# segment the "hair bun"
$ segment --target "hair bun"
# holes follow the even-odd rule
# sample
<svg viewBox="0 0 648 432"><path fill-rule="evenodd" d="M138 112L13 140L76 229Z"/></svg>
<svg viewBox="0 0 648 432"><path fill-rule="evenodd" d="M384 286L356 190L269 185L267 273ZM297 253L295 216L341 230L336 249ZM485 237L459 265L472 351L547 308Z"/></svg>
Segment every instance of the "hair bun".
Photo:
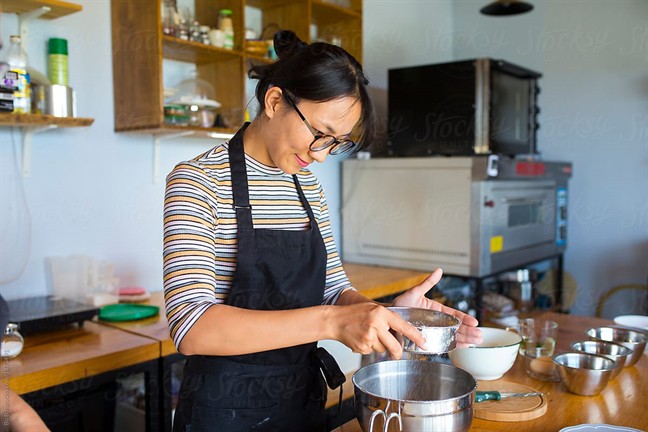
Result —
<svg viewBox="0 0 648 432"><path fill-rule="evenodd" d="M289 30L283 30L278 32L274 36L274 48L276 53L279 58L285 58L290 56L295 50L303 48L307 46L307 44L299 39L299 38L293 31Z"/></svg>

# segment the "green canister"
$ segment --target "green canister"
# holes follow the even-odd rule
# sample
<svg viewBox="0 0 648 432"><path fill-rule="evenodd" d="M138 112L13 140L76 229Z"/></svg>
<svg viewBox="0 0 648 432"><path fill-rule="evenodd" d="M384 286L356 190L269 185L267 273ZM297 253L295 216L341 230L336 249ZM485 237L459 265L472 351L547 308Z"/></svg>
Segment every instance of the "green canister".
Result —
<svg viewBox="0 0 648 432"><path fill-rule="evenodd" d="M66 39L58 38L49 38L48 49L49 77L52 84L68 85L68 45Z"/></svg>

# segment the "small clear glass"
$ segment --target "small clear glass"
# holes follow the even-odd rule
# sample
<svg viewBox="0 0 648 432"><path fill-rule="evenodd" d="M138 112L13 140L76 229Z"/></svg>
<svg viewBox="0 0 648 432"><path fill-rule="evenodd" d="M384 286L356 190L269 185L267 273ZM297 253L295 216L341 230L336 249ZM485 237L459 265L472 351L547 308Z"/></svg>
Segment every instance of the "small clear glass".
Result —
<svg viewBox="0 0 648 432"><path fill-rule="evenodd" d="M4 358L13 358L17 356L22 352L24 345L24 340L23 336L19 333L18 329L18 325L14 323L9 323L6 328L4 333L0 347L0 356Z"/></svg>

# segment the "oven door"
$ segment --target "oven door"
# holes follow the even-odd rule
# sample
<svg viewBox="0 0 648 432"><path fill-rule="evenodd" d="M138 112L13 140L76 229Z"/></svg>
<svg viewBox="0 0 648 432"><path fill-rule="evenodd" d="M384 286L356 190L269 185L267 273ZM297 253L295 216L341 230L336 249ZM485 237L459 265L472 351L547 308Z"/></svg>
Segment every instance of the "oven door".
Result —
<svg viewBox="0 0 648 432"><path fill-rule="evenodd" d="M491 254L503 253L536 247L545 244L554 244L556 217L556 183L552 180L540 180L534 181L518 180L480 181L482 208L480 214L481 247Z"/></svg>

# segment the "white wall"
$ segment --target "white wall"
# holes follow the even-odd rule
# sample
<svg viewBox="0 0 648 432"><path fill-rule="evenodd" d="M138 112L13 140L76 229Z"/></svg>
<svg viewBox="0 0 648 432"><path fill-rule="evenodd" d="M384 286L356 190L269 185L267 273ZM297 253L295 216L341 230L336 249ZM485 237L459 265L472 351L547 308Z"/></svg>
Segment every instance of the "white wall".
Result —
<svg viewBox="0 0 648 432"><path fill-rule="evenodd" d="M514 17L488 17L479 14L476 2L465 0L453 1L455 38L454 57L458 59L480 56L500 58L540 71L545 75L541 78L539 148L544 159L572 161L574 166L570 189L569 239L564 268L576 278L579 293L572 311L578 314L593 314L600 294L621 283L645 283L648 275L648 2L640 0L608 1L576 0L565 2L528 0L536 6L532 12Z"/></svg>

